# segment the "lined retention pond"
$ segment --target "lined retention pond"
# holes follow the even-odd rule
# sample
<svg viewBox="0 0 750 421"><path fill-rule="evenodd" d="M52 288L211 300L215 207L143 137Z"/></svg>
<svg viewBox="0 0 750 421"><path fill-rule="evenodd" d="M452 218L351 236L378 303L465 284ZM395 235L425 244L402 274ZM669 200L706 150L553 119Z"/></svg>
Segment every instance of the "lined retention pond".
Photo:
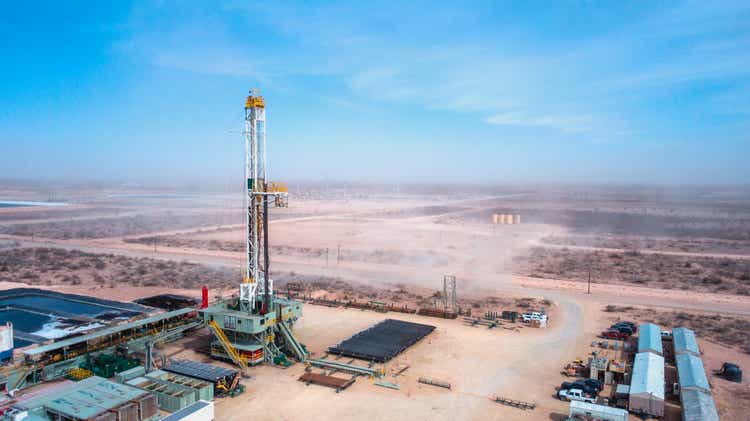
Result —
<svg viewBox="0 0 750 421"><path fill-rule="evenodd" d="M14 345L18 348L31 344L35 338L54 339L104 326L112 320L124 320L154 309L136 304L105 300L84 296L27 288L18 288L0 292L0 323L12 322L14 327Z"/></svg>

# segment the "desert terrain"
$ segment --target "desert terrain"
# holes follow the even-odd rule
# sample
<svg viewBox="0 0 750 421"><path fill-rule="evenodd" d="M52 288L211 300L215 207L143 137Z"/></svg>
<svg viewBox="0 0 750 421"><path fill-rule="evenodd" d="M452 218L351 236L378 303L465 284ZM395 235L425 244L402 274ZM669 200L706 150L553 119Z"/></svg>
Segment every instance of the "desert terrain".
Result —
<svg viewBox="0 0 750 421"><path fill-rule="evenodd" d="M401 390L384 389L362 378L341 394L296 381L304 368L299 364L285 370L265 366L253 368L246 383L250 393L217 402L217 419L308 419L334 415L343 419L563 419L568 406L554 397L556 386L566 379L558 373L566 362L590 355L596 335L614 320L652 321L667 329L684 325L697 331L708 372L729 360L750 368L747 330L750 322L750 192L743 190L608 188L592 186L530 187L370 186L320 186L303 184L291 190L289 208L272 210L271 222L271 271L279 292L301 285L302 295L325 300L379 301L402 306L431 306L439 298L444 274L457 276L458 306L474 315L506 309L531 310L543 307L550 315L550 328L487 329L449 320L413 315L307 305L295 332L315 356L361 329L388 317L433 324L437 330L391 362L410 364L410 368L395 379ZM242 276L244 227L241 195L222 192L191 193L116 187L93 189L72 186L54 193L55 200L69 206L0 208L0 281L5 289L22 284L124 300L166 292L198 296L201 285L208 285L214 295L232 294ZM708 374L722 419L744 419L750 416L748 381L735 385ZM34 185L0 185L0 199L43 200L48 194ZM495 394L537 403L535 411L525 411L496 404L488 398ZM453 383L450 392L416 383L418 376L436 377ZM521 224L492 225L492 214L520 214ZM185 351L176 342L163 351L169 355L185 353L204 359L198 348ZM268 414L280 394L290 401L279 413Z"/></svg>

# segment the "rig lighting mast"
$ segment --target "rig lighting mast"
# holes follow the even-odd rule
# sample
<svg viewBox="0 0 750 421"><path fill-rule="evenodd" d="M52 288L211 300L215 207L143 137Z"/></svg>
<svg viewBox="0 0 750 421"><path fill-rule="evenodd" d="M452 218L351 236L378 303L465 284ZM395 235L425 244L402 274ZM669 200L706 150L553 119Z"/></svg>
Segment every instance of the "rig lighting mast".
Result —
<svg viewBox="0 0 750 421"><path fill-rule="evenodd" d="M266 113L264 100L254 88L247 97L244 109L245 177L246 235L246 269L240 289L240 306L242 311L264 314L270 310L270 303L273 292L273 283L269 276L268 214L269 198L271 202L270 206L286 207L288 203L288 194L285 186L267 182L266 139Z"/></svg>

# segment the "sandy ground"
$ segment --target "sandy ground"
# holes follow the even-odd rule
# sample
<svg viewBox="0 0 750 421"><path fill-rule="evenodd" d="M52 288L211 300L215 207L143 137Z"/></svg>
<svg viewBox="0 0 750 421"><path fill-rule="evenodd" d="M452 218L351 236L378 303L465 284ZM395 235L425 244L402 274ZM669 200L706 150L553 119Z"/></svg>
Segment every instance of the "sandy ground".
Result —
<svg viewBox="0 0 750 421"><path fill-rule="evenodd" d="M306 386L297 380L304 367L298 364L285 370L268 367L251 368L252 379L247 380L248 392L240 397L217 402L217 419L317 419L325 417L340 419L540 419L561 419L568 405L553 398L555 386L565 379L557 373L568 360L586 356L591 350L589 343L606 325L606 316L601 310L606 304L635 304L674 309L688 309L750 315L750 297L654 289L644 287L595 284L588 296L585 283L512 276L512 259L545 236L565 234L561 227L541 224L498 226L487 224L438 224L440 217L485 209L481 201L421 199L388 200L302 201L283 211L288 218L271 221L271 241L275 245L329 249L329 259L288 254L272 256L273 270L334 277L380 286L402 284L439 289L443 274L457 275L459 295L503 295L544 297L555 302L551 328L542 330L523 329L521 333L464 326L458 321L307 306L302 321L295 327L298 335L318 356L329 346L386 317L432 323L439 329L395 360L412 365L401 377L387 379L403 386L399 391L381 388L362 378L341 394L322 387ZM0 239L19 241L22 246L51 246L151 258L186 260L212 265L241 267L242 253L159 247L123 242L124 237L93 240L64 240L34 239L2 235ZM95 288L78 286L59 289L124 300L166 292L185 292L197 297L199 291L179 291L169 288ZM726 419L749 419L750 410L729 407L736 386L712 378L720 410ZM750 368L747 354L706 342L704 347L706 367L718 367L723 360L738 361ZM241 230L212 232L211 227L148 234L192 235L196 238L235 241L241 238ZM496 393L520 400L536 401L539 406L534 412L526 412L492 403L487 396ZM452 392L415 383L418 376L434 377L454 383ZM443 211L415 212L413 208L439 204L447 207ZM172 352L184 352L186 356L202 358L191 351L174 348ZM377 253L394 256L391 261L374 258ZM356 253L365 258L347 259L347 253ZM340 247L343 259L335 262Z"/></svg>
<svg viewBox="0 0 750 421"><path fill-rule="evenodd" d="M300 339L316 356L320 356L326 348L387 317L435 325L437 330L386 365L407 364L411 367L396 378L389 376L384 380L400 384L401 389L397 391L376 386L371 379L359 378L353 386L338 394L332 389L314 385L306 386L296 379L304 372L301 363L285 369L263 366L250 369L252 379L246 381L248 389L246 394L234 399L224 399L217 404L217 419L228 420L260 419L265 420L286 419L290 420L334 418L339 419L435 419L439 420L472 419L549 419L550 414L561 414L566 411L566 404L552 397L557 380L538 381L559 370L557 361L577 355L577 350L561 338L573 332L582 335L578 318L562 319L554 317L554 327L547 329L523 329L519 332L463 326L458 320L446 320L408 315L389 315L357 310L345 310L316 306L306 306L304 319L294 328ZM532 413L509 408L491 402L488 397L493 394L499 394L538 403L539 407ZM451 391L419 384L416 379L421 376L433 377L452 383ZM528 358L529 349L545 350L536 358Z"/></svg>

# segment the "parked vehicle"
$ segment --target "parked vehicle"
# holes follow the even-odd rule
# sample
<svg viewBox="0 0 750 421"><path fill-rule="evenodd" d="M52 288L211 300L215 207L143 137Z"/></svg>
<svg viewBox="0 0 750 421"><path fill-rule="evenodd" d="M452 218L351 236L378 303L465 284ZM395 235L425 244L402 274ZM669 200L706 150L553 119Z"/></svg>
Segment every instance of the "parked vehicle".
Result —
<svg viewBox="0 0 750 421"><path fill-rule="evenodd" d="M562 382L558 390L567 390L573 387L573 382Z"/></svg>
<svg viewBox="0 0 750 421"><path fill-rule="evenodd" d="M522 314L522 321L527 323L531 321L532 320L542 320L546 319L546 315L543 314L538 312L531 312L533 313L528 313Z"/></svg>
<svg viewBox="0 0 750 421"><path fill-rule="evenodd" d="M627 335L628 337L633 335L635 332L630 326L626 325L615 325L610 329L619 331Z"/></svg>
<svg viewBox="0 0 750 421"><path fill-rule="evenodd" d="M612 327L619 326L625 326L630 327L630 328L634 333L637 332L637 324L636 326L633 322L625 321L621 321L612 325Z"/></svg>
<svg viewBox="0 0 750 421"><path fill-rule="evenodd" d="M730 381L740 383L742 382L742 370L737 364L729 362L724 362L721 369L715 372L715 374L724 378Z"/></svg>
<svg viewBox="0 0 750 421"><path fill-rule="evenodd" d="M562 375L569 377L576 377L581 376L584 371L586 367L583 363L578 360L571 363L566 364L566 365L561 372Z"/></svg>
<svg viewBox="0 0 750 421"><path fill-rule="evenodd" d="M602 337L606 339L615 339L620 340L628 338L630 335L627 334L615 329L608 329L610 330L603 331L601 334Z"/></svg>
<svg viewBox="0 0 750 421"><path fill-rule="evenodd" d="M583 390L579 389L568 389L558 391L558 399L565 401L571 401L573 400L586 402L591 403L596 403L596 397L586 394Z"/></svg>
<svg viewBox="0 0 750 421"><path fill-rule="evenodd" d="M596 379L589 379L584 379L584 383L594 388L599 392L603 391L604 386L603 382L600 381Z"/></svg>
<svg viewBox="0 0 750 421"><path fill-rule="evenodd" d="M670 341L672 337L672 333L671 331L663 330L662 329L661 334L662 338L665 339L670 339Z"/></svg>
<svg viewBox="0 0 750 421"><path fill-rule="evenodd" d="M587 381L588 379L580 379L573 382L571 388L574 389L581 389L585 393L591 395L595 397L597 396L600 390L598 385L593 385Z"/></svg>

